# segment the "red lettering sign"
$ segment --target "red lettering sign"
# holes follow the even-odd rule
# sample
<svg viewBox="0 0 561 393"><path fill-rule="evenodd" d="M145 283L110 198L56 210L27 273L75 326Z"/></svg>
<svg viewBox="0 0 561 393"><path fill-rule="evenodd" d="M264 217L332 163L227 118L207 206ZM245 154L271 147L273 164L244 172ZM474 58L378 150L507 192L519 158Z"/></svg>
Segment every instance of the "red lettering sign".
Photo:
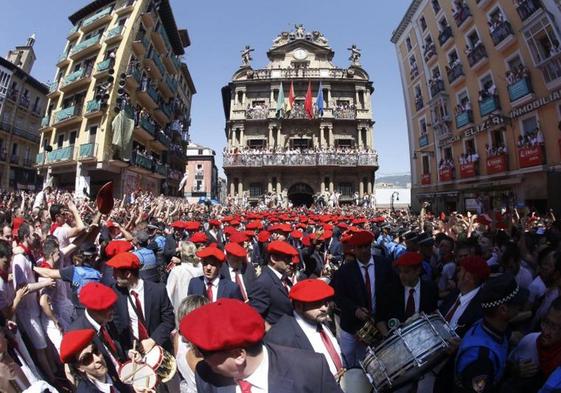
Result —
<svg viewBox="0 0 561 393"><path fill-rule="evenodd" d="M540 145L532 147L527 147L519 148L518 152L519 158L520 168L525 168L543 164L544 160L542 149Z"/></svg>
<svg viewBox="0 0 561 393"><path fill-rule="evenodd" d="M446 168L441 170L440 169L439 175L440 181L451 181L453 178L453 173L452 169L448 168Z"/></svg>
<svg viewBox="0 0 561 393"><path fill-rule="evenodd" d="M472 162L471 163L461 164L460 167L460 174L462 178L465 178L472 177L476 176L476 163Z"/></svg>
<svg viewBox="0 0 561 393"><path fill-rule="evenodd" d="M486 164L487 174L494 174L498 173L505 172L507 168L507 156L505 155L497 155L499 156L488 157L487 160Z"/></svg>
<svg viewBox="0 0 561 393"><path fill-rule="evenodd" d="M431 183L431 175L429 174L423 174L421 178L421 184L424 185L430 185Z"/></svg>

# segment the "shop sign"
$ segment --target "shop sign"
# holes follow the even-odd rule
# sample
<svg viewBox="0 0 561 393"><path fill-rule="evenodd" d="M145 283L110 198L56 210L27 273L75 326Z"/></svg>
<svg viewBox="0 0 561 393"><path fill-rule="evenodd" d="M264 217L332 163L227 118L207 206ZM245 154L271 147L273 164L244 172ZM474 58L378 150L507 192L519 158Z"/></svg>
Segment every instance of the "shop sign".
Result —
<svg viewBox="0 0 561 393"><path fill-rule="evenodd" d="M471 163L461 164L460 167L460 174L462 178L467 178L476 176L476 163L472 162Z"/></svg>
<svg viewBox="0 0 561 393"><path fill-rule="evenodd" d="M497 155L499 156L488 157L487 160L486 164L487 174L494 174L498 173L505 172L507 167L507 156L505 155Z"/></svg>
<svg viewBox="0 0 561 393"><path fill-rule="evenodd" d="M452 169L448 168L446 168L439 171L439 175L440 181L451 181L453 178L453 173Z"/></svg>
<svg viewBox="0 0 561 393"><path fill-rule="evenodd" d="M431 177L430 173L428 174L423 174L421 178L421 184L424 185L430 185L431 183Z"/></svg>
<svg viewBox="0 0 561 393"><path fill-rule="evenodd" d="M550 103L561 99L561 89L558 89L547 96L535 100L527 104L522 105L516 108L511 111L510 116L512 119L519 117L536 110L543 106L544 106Z"/></svg>
<svg viewBox="0 0 561 393"><path fill-rule="evenodd" d="M438 142L438 146L441 147L447 146L451 144L460 140L462 138L458 135L454 136L451 136L447 138L443 139Z"/></svg>
<svg viewBox="0 0 561 393"><path fill-rule="evenodd" d="M468 138L471 137L495 127L505 124L505 117L500 115L494 115L488 117L484 122L476 126L471 127L464 131L464 137Z"/></svg>
<svg viewBox="0 0 561 393"><path fill-rule="evenodd" d="M544 160L542 149L540 146L535 146L533 147L524 147L518 149L520 167L525 168L543 164Z"/></svg>

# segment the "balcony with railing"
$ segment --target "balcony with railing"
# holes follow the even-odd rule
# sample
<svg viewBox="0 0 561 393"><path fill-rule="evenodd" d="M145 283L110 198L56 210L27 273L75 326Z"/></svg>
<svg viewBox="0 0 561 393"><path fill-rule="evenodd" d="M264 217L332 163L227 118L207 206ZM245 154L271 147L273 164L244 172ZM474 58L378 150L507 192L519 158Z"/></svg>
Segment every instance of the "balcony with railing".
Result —
<svg viewBox="0 0 561 393"><path fill-rule="evenodd" d="M107 31L106 35L105 42L109 44L116 42L120 39L122 38L122 36L125 26L123 25L118 25Z"/></svg>
<svg viewBox="0 0 561 393"><path fill-rule="evenodd" d="M38 144L40 140L40 137L38 133L18 127L13 126L12 130L13 134L19 137Z"/></svg>
<svg viewBox="0 0 561 393"><path fill-rule="evenodd" d="M96 158L97 148L97 144L93 143L88 143L86 144L81 144L79 150L78 159L89 159Z"/></svg>
<svg viewBox="0 0 561 393"><path fill-rule="evenodd" d="M10 158L10 163L13 164L19 165L20 157L16 154L12 154Z"/></svg>
<svg viewBox="0 0 561 393"><path fill-rule="evenodd" d="M154 169L156 173L164 177L167 177L168 171L168 165L156 162L154 164Z"/></svg>
<svg viewBox="0 0 561 393"><path fill-rule="evenodd" d="M41 121L41 129L42 129L50 127L51 123L50 121L51 119L50 115L47 115L43 117Z"/></svg>
<svg viewBox="0 0 561 393"><path fill-rule="evenodd" d="M14 102L14 103L18 101L17 100L19 93L19 89L15 88L11 88L9 89L8 90L6 96L7 99Z"/></svg>
<svg viewBox="0 0 561 393"><path fill-rule="evenodd" d="M29 109L30 104L30 100L28 96L24 95L21 95L19 99L19 106L20 106L26 109Z"/></svg>
<svg viewBox="0 0 561 393"><path fill-rule="evenodd" d="M299 154L283 153L256 153L224 154L224 167L268 167L297 166L314 167L318 166L341 167L378 167L378 155L375 153L303 153Z"/></svg>
<svg viewBox="0 0 561 393"><path fill-rule="evenodd" d="M59 81L54 81L49 84L49 91L48 95L55 95L52 93L58 92L59 85Z"/></svg>
<svg viewBox="0 0 561 393"><path fill-rule="evenodd" d="M418 143L419 143L419 147L422 148L428 146L430 142L429 139L428 135L427 133L423 133L419 138Z"/></svg>
<svg viewBox="0 0 561 393"><path fill-rule="evenodd" d="M283 79L348 79L350 75L348 69L343 69L335 68L331 69L325 68L298 68L296 69L261 69L253 70L247 77L254 80Z"/></svg>
<svg viewBox="0 0 561 393"><path fill-rule="evenodd" d="M427 44L424 50L424 59L426 63L430 63L431 61L432 60L437 58L436 54L437 56L436 47L435 45L432 41L428 44Z"/></svg>
<svg viewBox="0 0 561 393"><path fill-rule="evenodd" d="M68 56L69 55L68 50L64 52L58 57L57 62L57 64L56 62L57 67L61 68L69 64L70 62L70 60Z"/></svg>
<svg viewBox="0 0 561 393"><path fill-rule="evenodd" d="M549 57L546 58L540 63L536 66L542 71L546 84L557 80L561 77L561 53L558 48L555 52L553 50L549 53Z"/></svg>
<svg viewBox="0 0 561 393"><path fill-rule="evenodd" d="M526 77L519 80L509 85L508 86L508 90L510 102L514 102L530 95L533 94L533 89L530 77Z"/></svg>
<svg viewBox="0 0 561 393"><path fill-rule="evenodd" d="M79 30L80 26L79 24L72 26L69 30L67 34L67 39L69 39L69 40L76 37Z"/></svg>
<svg viewBox="0 0 561 393"><path fill-rule="evenodd" d="M447 74L448 80L450 84L453 84L460 81L465 75L462 64L458 61L457 63L453 65L447 70Z"/></svg>
<svg viewBox="0 0 561 393"><path fill-rule="evenodd" d="M164 27L161 22L158 27L152 33L152 40L156 48L160 53L165 54L170 50L171 46L170 42Z"/></svg>
<svg viewBox="0 0 561 393"><path fill-rule="evenodd" d="M139 167L149 171L152 171L153 165L153 157L135 150L135 152L133 152L134 159L133 157L133 164Z"/></svg>
<svg viewBox="0 0 561 393"><path fill-rule="evenodd" d="M158 79L162 78L165 73L165 69L163 64L160 59L160 56L154 51L152 51L152 53L150 57L145 59L145 62L150 68L151 73L153 78Z"/></svg>
<svg viewBox="0 0 561 393"><path fill-rule="evenodd" d="M347 107L343 106L337 106L337 107L333 109L333 116L335 119L350 120L355 120L357 117L357 109L351 106Z"/></svg>
<svg viewBox="0 0 561 393"><path fill-rule="evenodd" d="M56 149L48 153L47 158L47 163L54 163L68 161L73 160L74 156L74 144L63 148Z"/></svg>
<svg viewBox="0 0 561 393"><path fill-rule="evenodd" d="M453 36L452 28L450 26L446 26L445 28L440 31L438 38L439 43L442 48Z"/></svg>
<svg viewBox="0 0 561 393"><path fill-rule="evenodd" d="M245 112L245 118L248 120L264 120L268 118L269 109L268 105L259 105L254 107L248 108Z"/></svg>
<svg viewBox="0 0 561 393"><path fill-rule="evenodd" d="M467 55L469 66L474 69L477 69L485 63L488 59L487 51L483 43L479 42L475 47L471 49Z"/></svg>
<svg viewBox="0 0 561 393"><path fill-rule="evenodd" d="M86 68L82 68L65 76L62 80L59 89L64 92L70 91L88 84L91 80L90 78L93 66L87 69Z"/></svg>
<svg viewBox="0 0 561 393"><path fill-rule="evenodd" d="M441 92L445 91L444 81L441 79L432 80L432 81L430 85L431 97L435 97L436 96Z"/></svg>
<svg viewBox="0 0 561 393"><path fill-rule="evenodd" d="M33 167L34 163L34 160L30 157L24 157L22 161L22 166L28 168L29 168Z"/></svg>
<svg viewBox="0 0 561 393"><path fill-rule="evenodd" d="M498 110L500 110L500 104L499 100L498 95L492 95L488 97L487 97L480 101L479 102L480 116L483 117L488 115Z"/></svg>
<svg viewBox="0 0 561 393"><path fill-rule="evenodd" d="M137 95L138 93L138 98L142 100L145 105L150 109L155 109L158 105L159 100L159 96L155 88L151 84L147 83L144 87L139 89Z"/></svg>
<svg viewBox="0 0 561 393"><path fill-rule="evenodd" d="M97 100L93 99L95 100L91 100L86 103L86 111L84 115L86 117L92 117L96 115L100 115L101 113L101 102Z"/></svg>
<svg viewBox="0 0 561 393"><path fill-rule="evenodd" d="M54 115L54 125L59 126L64 123L70 122L73 120L78 120L81 114L82 110L82 105L74 105L57 111Z"/></svg>
<svg viewBox="0 0 561 393"><path fill-rule="evenodd" d="M146 36L145 34L141 34L139 33L136 37L132 44L132 47L137 56L142 57L144 56L149 47L149 40Z"/></svg>
<svg viewBox="0 0 561 393"><path fill-rule="evenodd" d="M155 137L156 130L156 126L153 120L147 116L143 116L140 120L139 124L141 128L145 130L151 138Z"/></svg>
<svg viewBox="0 0 561 393"><path fill-rule="evenodd" d="M509 43L514 40L514 33L511 24L507 21L503 21L494 25L494 29L491 33L491 37L495 46L497 50L501 50L507 47Z"/></svg>
<svg viewBox="0 0 561 393"><path fill-rule="evenodd" d="M466 162L462 163L459 165L460 169L460 177L463 178L467 178L474 177L479 175L479 161L473 161L471 162Z"/></svg>
<svg viewBox="0 0 561 393"><path fill-rule="evenodd" d="M166 149L171 145L171 138L163 132L157 132L156 135L156 141L160 143L163 148Z"/></svg>
<svg viewBox="0 0 561 393"><path fill-rule="evenodd" d="M506 172L508 168L508 158L507 154L499 154L497 155L491 155L487 157L486 164L486 171L488 175Z"/></svg>
<svg viewBox="0 0 561 393"><path fill-rule="evenodd" d="M462 112L461 112L456 115L456 128L461 128L473 122L473 114L472 110L466 110Z"/></svg>
<svg viewBox="0 0 561 393"><path fill-rule="evenodd" d="M417 97L415 101L415 107L416 111L420 111L424 106L423 98L421 97Z"/></svg>
<svg viewBox="0 0 561 393"><path fill-rule="evenodd" d="M516 8L519 15L522 21L526 21L529 17L533 15L542 8L542 4L540 0L524 0L516 2Z"/></svg>
<svg viewBox="0 0 561 393"><path fill-rule="evenodd" d="M112 66L113 59L109 58L107 59L102 61L96 64L96 76L107 73Z"/></svg>
<svg viewBox="0 0 561 393"><path fill-rule="evenodd" d="M466 22L472 17L472 14L468 5L464 2L463 2L460 7L456 11L454 14L454 18L457 26L460 28L465 24L464 28L465 27L470 23Z"/></svg>
<svg viewBox="0 0 561 393"><path fill-rule="evenodd" d="M83 20L81 26L81 30L85 32L90 31L99 26L110 21L111 17L112 7L107 7L89 17Z"/></svg>
<svg viewBox="0 0 561 393"><path fill-rule="evenodd" d="M84 40L78 44L72 49L70 53L70 57L74 60L80 56L84 55L92 51L99 49L101 36L102 35L98 34L93 36L88 39Z"/></svg>

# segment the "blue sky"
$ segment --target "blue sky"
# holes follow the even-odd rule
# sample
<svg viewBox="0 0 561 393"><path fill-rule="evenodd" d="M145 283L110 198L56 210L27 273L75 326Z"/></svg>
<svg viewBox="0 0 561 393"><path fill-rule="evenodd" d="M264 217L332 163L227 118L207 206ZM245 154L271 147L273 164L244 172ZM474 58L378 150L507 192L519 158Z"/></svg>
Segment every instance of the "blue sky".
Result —
<svg viewBox="0 0 561 393"><path fill-rule="evenodd" d="M380 156L380 174L409 172L407 129L401 82L394 48L389 39L410 4L410 0L361 0L350 3L332 1L286 0L279 2L268 2L253 0L241 1L201 1L171 0L178 28L188 28L192 44L186 51L185 60L190 69L197 91L193 101L191 135L194 142L213 147L217 153L217 166L221 166L221 153L225 144L224 119L220 90L229 80L240 64L240 50L247 44L253 48L253 68L263 68L267 63L266 51L270 48L273 39L282 31L291 30L296 23L302 23L307 30L319 30L325 35L335 53L334 64L340 68L348 65L348 49L354 42L362 51L362 64L374 82L373 108L374 118L374 144ZM53 78L56 61L62 51L70 24L67 17L90 1L82 0L32 0L10 1L3 5L3 22L0 31L0 55L5 56L10 48L24 43L29 35L34 32L38 35L35 49L38 59L31 74L45 83Z"/></svg>

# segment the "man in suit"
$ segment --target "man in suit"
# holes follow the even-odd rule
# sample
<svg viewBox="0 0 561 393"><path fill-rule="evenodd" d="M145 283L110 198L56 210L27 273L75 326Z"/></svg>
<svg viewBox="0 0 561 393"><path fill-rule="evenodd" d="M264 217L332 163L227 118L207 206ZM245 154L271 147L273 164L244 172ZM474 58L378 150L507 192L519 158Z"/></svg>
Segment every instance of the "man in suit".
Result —
<svg viewBox="0 0 561 393"><path fill-rule="evenodd" d="M289 295L294 307L294 316L284 315L278 321L266 334L265 342L269 344L275 344L310 351L323 354L327 361L332 375L339 375L343 370L341 351L336 339L329 329L324 323L329 319L328 313L329 303L334 294L334 289L322 280L314 279L306 279L295 284L291 289Z"/></svg>
<svg viewBox="0 0 561 393"><path fill-rule="evenodd" d="M224 246L223 241L224 236L220 228L221 224L219 220L213 219L208 220L208 230L205 232L210 243L216 243L219 249L223 249Z"/></svg>
<svg viewBox="0 0 561 393"><path fill-rule="evenodd" d="M334 300L340 311L341 327L340 342L345 362L346 368L357 367L359 361L363 360L366 352L366 345L356 339L355 334L367 321L375 317L382 295L381 289L384 283L392 279L392 269L388 261L383 256L372 256L371 251L371 245L375 237L370 231L360 231L352 233L345 233L341 238L346 255L354 258L345 263L336 271L330 284L334 288L335 294Z"/></svg>
<svg viewBox="0 0 561 393"><path fill-rule="evenodd" d="M242 296L244 301L248 302L248 290L253 284L257 278L254 266L247 262L247 252L245 248L236 243L231 242L225 245L226 257L226 263L223 263L221 267L220 274L227 279L230 279L231 281L239 286Z"/></svg>
<svg viewBox="0 0 561 393"><path fill-rule="evenodd" d="M298 252L288 243L284 241L276 240L269 243L267 247L267 251L269 258L268 266L264 267L261 274L257 279L251 289L249 294L250 304L259 312L269 325L274 325L280 318L284 314L292 315L292 305L288 297L288 292L292 284L290 278L293 272L291 265L296 263L294 257L298 257Z"/></svg>
<svg viewBox="0 0 561 393"><path fill-rule="evenodd" d="M131 343L122 343L127 346L125 350L131 349L132 340L139 342L144 353L148 353L155 345L159 345L168 351L172 350L170 335L175 326L175 320L172 306L167 294L165 285L142 280L139 275L140 263L138 257L131 253L121 253L110 259L106 264L112 267L116 283L115 290L118 296L115 311L114 323L118 331L130 330L132 335Z"/></svg>
<svg viewBox="0 0 561 393"><path fill-rule="evenodd" d="M196 372L197 392L202 393L233 393L237 392L252 393L267 391L273 393L302 393L306 392L327 393L342 393L336 383L323 356L312 352L278 346L271 344L263 345L263 337L265 333L265 323L258 313L248 305L234 299L221 299L217 302L205 305L188 314L180 323L180 331L184 338L194 345L203 356L203 360L197 364Z"/></svg>
<svg viewBox="0 0 561 393"><path fill-rule="evenodd" d="M214 246L208 246L196 252L196 255L202 260L203 270L203 276L193 278L189 283L187 295L199 295L207 297L209 301L213 302L220 298L233 298L243 300L242 292L239 286L224 275L220 274L221 268L225 260L225 256L223 251Z"/></svg>
<svg viewBox="0 0 561 393"><path fill-rule="evenodd" d="M130 341L129 329L119 333L112 323L114 306L117 301L117 295L113 289L97 282L92 282L87 284L81 289L79 299L85 310L69 327L69 331L79 331L85 329L91 329L94 333L91 340L93 344L98 348L106 368L108 374L113 381L120 392L132 392L130 386L122 384L118 377L118 366L128 360L128 359L121 345Z"/></svg>
<svg viewBox="0 0 561 393"><path fill-rule="evenodd" d="M438 290L436 286L432 281L421 279L423 258L421 254L413 252L406 252L395 261L395 266L397 267L399 275L399 280L392 280L387 286L384 291L384 301L380 303L380 309L377 315L377 328L385 336L388 332L388 328L387 324L390 319L396 319L402 323L415 314L422 312L429 314L435 312L437 308L438 296Z"/></svg>

